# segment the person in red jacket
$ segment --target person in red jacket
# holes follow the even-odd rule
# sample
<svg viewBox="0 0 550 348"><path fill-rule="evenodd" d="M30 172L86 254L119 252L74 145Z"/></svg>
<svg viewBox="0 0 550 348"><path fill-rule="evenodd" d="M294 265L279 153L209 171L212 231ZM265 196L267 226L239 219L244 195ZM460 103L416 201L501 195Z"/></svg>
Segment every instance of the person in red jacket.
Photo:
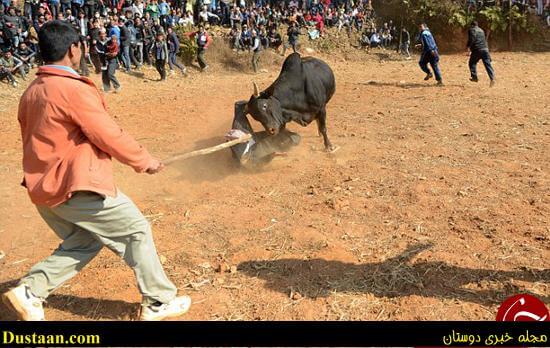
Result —
<svg viewBox="0 0 550 348"><path fill-rule="evenodd" d="M206 31L203 24L201 24L198 31L187 33L186 35L191 38L194 38L198 47L197 52L197 59L201 69L204 73L208 68L208 65L204 57L204 53L212 41L210 37Z"/></svg>
<svg viewBox="0 0 550 348"><path fill-rule="evenodd" d="M320 13L318 12L313 16L313 20L316 24L316 28L319 32L321 37L324 36L324 20Z"/></svg>
<svg viewBox="0 0 550 348"><path fill-rule="evenodd" d="M22 134L24 185L39 214L62 241L53 254L32 267L15 288L2 295L2 300L23 320L45 320L43 302L52 292L77 274L105 247L116 253L133 269L142 297L141 320L159 320L184 314L190 309L191 299L187 296L177 297L177 289L164 272L155 247L150 224L129 197L116 188L113 177L112 157L141 173L156 174L164 166L133 138L122 130L108 114L104 100L92 80L79 75L73 68L79 65L81 57L79 33L68 23L56 20L44 24L38 34L41 55L46 65L40 67L36 78L21 97L18 114Z"/></svg>

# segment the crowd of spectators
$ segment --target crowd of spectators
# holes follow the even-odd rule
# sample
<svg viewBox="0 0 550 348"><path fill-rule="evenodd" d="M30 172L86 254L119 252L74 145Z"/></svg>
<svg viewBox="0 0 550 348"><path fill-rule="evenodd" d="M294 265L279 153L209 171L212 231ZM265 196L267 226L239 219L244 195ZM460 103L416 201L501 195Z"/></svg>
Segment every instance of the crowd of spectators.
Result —
<svg viewBox="0 0 550 348"><path fill-rule="evenodd" d="M178 71L185 74L187 69L176 60L181 38L172 29L177 26L213 26L220 25L228 28L231 47L237 51L253 51L257 53L263 49L271 48L282 52L290 48L296 50L301 36L313 41L325 36L327 27L335 28L337 35L357 33L360 45L367 48L378 47L382 49L397 46L400 34L395 24L391 21L384 22L376 16L371 0L175 0L0 0L0 79L4 79L16 86L18 78L25 79L27 74L41 59L37 43L37 33L43 24L54 19L70 22L80 34L83 57L79 73L89 75L88 66L92 66L95 73L103 73L104 87L108 91L113 84L116 91L120 87L113 73L120 68L127 72L133 69L139 69L145 64L157 67L161 80L166 78L164 63L168 64L171 73ZM550 26L550 0L512 0L523 12L533 8L538 15L545 15ZM202 28L189 34L199 45L199 62L202 70L208 69L203 53L211 39ZM508 0L464 0L468 10L479 10L482 6L508 5Z"/></svg>

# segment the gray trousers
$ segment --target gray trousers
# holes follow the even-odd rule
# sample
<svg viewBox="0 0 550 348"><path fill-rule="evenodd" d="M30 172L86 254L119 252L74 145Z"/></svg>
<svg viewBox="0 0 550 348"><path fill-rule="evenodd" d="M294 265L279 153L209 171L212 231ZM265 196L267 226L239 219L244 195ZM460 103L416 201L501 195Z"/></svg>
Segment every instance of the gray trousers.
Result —
<svg viewBox="0 0 550 348"><path fill-rule="evenodd" d="M148 305L156 302L167 303L176 297L177 290L173 283L165 275L155 247L149 223L136 206L126 195L119 191L116 197L104 197L93 192L81 191L75 193L68 201L56 207L37 206L38 211L44 220L62 241L53 254L31 268L28 274L22 278L20 283L29 286L31 293L37 297L45 299L49 294L84 268L101 250L105 246L122 258L134 271L139 289L143 297L142 305Z"/></svg>
<svg viewBox="0 0 550 348"><path fill-rule="evenodd" d="M253 51L252 61L253 71L258 73L259 67L260 52L256 51L254 53Z"/></svg>

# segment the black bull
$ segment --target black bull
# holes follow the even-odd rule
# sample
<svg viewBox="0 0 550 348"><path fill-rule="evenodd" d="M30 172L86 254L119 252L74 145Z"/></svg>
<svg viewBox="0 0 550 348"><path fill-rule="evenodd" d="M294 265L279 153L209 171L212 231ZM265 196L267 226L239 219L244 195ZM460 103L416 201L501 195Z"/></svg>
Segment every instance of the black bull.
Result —
<svg viewBox="0 0 550 348"><path fill-rule="evenodd" d="M261 123L266 130L273 135L285 128L286 123L294 121L303 126L309 125L313 120L317 121L319 133L323 136L325 148L330 151L333 147L327 135L326 122L326 105L335 92L335 78L331 69L324 61L310 57L302 57L297 53L293 53L286 58L278 78L266 89L260 93L256 84L254 82L254 93L247 104L247 112L257 121Z"/></svg>

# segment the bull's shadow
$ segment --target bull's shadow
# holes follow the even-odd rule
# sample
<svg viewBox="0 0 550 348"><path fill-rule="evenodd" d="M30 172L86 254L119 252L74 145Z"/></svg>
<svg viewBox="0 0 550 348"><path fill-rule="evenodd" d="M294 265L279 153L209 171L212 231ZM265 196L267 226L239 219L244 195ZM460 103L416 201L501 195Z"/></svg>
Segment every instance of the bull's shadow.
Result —
<svg viewBox="0 0 550 348"><path fill-rule="evenodd" d="M131 320L136 319L140 304L127 302L118 300L108 300L93 298L81 297L70 295L54 294L48 297L45 308L54 308L61 311L68 312L90 319L97 320ZM10 321L17 320L16 316L0 301L0 321ZM0 294L17 285L18 280L14 280L0 283Z"/></svg>
<svg viewBox="0 0 550 348"><path fill-rule="evenodd" d="M243 262L238 267L240 271L249 276L264 279L266 288L288 294L291 290L299 292L302 296L311 298L326 297L334 292L349 293L369 293L379 297L387 297L392 298L413 295L446 299L452 299L484 305L491 305L500 303L509 296L525 291L513 285L510 280L550 283L550 269L538 270L525 268L521 270L508 271L483 269L474 269L455 266L439 261L432 262L426 261L411 263L411 259L420 252L427 249L431 245L416 245L410 247L400 255L378 263L357 264L319 259L302 260L296 259L260 260ZM476 289L476 286L489 282L501 282L505 286L501 288ZM542 296L533 294L545 302L550 302L550 296ZM464 288L468 284L472 284L474 288Z"/></svg>

